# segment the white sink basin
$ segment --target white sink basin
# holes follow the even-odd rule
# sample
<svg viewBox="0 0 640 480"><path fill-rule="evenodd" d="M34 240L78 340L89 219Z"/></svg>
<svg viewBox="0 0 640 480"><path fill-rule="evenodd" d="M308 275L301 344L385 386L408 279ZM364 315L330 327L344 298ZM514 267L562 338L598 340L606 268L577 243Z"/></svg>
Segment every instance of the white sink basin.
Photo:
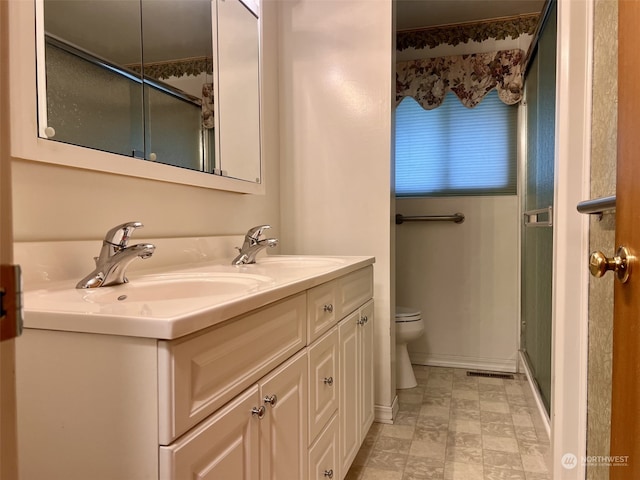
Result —
<svg viewBox="0 0 640 480"><path fill-rule="evenodd" d="M84 290L83 300L86 302L103 304L115 302L147 302L192 299L200 297L224 297L248 294L257 290L271 280L267 277L247 274L240 275L214 273L198 275L178 274L169 274L138 278L128 284Z"/></svg>
<svg viewBox="0 0 640 480"><path fill-rule="evenodd" d="M133 279L128 283L114 286L91 289L62 288L36 291L27 293L25 299L25 307L29 310L46 310L73 313L100 313L105 314L126 313L148 317L171 315L182 305L185 309L197 308L200 301L208 304L251 294L271 284L273 280L266 276L242 273L207 272L209 273L173 273L142 276Z"/></svg>

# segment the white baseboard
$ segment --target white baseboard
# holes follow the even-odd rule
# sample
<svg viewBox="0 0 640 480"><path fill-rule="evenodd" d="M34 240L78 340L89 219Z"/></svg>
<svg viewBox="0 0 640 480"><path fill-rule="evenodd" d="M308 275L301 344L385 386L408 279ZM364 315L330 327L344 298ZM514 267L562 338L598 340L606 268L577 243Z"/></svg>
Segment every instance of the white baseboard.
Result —
<svg viewBox="0 0 640 480"><path fill-rule="evenodd" d="M516 373L517 369L517 355L512 359L498 359L478 358L449 355L439 355L411 352L410 353L412 364L443 367L458 368L463 368L477 370L504 372Z"/></svg>
<svg viewBox="0 0 640 480"><path fill-rule="evenodd" d="M374 410L375 414L374 421L378 423L388 424L392 424L399 410L398 398L396 394L393 401L391 406L375 405Z"/></svg>

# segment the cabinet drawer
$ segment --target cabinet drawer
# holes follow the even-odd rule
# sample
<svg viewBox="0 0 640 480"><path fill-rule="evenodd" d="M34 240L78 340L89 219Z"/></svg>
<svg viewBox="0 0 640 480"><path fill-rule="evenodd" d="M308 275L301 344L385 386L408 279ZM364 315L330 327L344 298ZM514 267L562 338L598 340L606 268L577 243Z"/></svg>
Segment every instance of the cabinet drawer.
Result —
<svg viewBox="0 0 640 480"><path fill-rule="evenodd" d="M337 281L331 281L308 290L307 295L308 309L307 313L308 321L308 340L307 344L309 345L337 323L337 307L336 303L338 283Z"/></svg>
<svg viewBox="0 0 640 480"><path fill-rule="evenodd" d="M338 282L337 294L338 320L343 318L357 309L367 301L373 297L373 266L368 266L364 268L351 273L339 279Z"/></svg>
<svg viewBox="0 0 640 480"><path fill-rule="evenodd" d="M158 350L159 378L159 444L166 445L195 425L303 347L306 340L306 294L300 294L216 326L203 333L172 341L160 341Z"/></svg>
<svg viewBox="0 0 640 480"><path fill-rule="evenodd" d="M333 479L337 480L342 478L339 471L338 450L338 426L337 415L335 415L328 424L315 443L309 450L309 480L322 480Z"/></svg>
<svg viewBox="0 0 640 480"><path fill-rule="evenodd" d="M373 297L373 267L369 266L351 273L339 279L334 280L310 289L307 293L308 309L307 313L308 321L308 339L307 344L309 345L335 325L338 321L358 308Z"/></svg>
<svg viewBox="0 0 640 480"><path fill-rule="evenodd" d="M337 327L335 327L308 349L309 365L309 441L311 444L338 408L338 336Z"/></svg>

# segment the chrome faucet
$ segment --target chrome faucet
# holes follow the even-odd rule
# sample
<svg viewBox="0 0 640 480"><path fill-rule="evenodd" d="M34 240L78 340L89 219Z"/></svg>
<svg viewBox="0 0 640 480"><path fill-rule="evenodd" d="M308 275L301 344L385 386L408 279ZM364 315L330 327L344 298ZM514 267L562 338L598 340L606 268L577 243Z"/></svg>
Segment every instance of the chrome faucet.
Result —
<svg viewBox="0 0 640 480"><path fill-rule="evenodd" d="M251 228L245 235L244 242L242 248L235 247L239 251L239 255L232 261L232 265L252 264L256 262L255 256L263 249L267 247L275 247L278 243L278 239L274 238L261 239L264 230L272 228L270 225L262 225Z"/></svg>
<svg viewBox="0 0 640 480"><path fill-rule="evenodd" d="M151 257L155 249L154 244L138 244L128 247L128 242L133 231L144 226L139 222L129 222L117 226L108 231L103 242L99 256L94 258L96 265L95 270L85 277L75 287L79 289L92 288L128 283L125 273L129 264L138 257L145 259Z"/></svg>

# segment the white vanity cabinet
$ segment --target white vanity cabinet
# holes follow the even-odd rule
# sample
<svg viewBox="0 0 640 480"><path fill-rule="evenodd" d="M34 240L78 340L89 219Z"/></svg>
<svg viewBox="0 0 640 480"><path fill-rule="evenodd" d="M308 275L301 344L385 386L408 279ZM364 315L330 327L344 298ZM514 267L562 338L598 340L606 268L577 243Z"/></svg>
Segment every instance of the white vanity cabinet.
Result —
<svg viewBox="0 0 640 480"><path fill-rule="evenodd" d="M306 288L296 289L288 286L281 297L237 316L176 339L165 339L27 328L17 347L18 424L21 480L62 479L69 480L182 480L186 478L244 480L309 480L343 479L373 419L373 392L372 323L373 269L369 264L326 280L303 284Z"/></svg>

